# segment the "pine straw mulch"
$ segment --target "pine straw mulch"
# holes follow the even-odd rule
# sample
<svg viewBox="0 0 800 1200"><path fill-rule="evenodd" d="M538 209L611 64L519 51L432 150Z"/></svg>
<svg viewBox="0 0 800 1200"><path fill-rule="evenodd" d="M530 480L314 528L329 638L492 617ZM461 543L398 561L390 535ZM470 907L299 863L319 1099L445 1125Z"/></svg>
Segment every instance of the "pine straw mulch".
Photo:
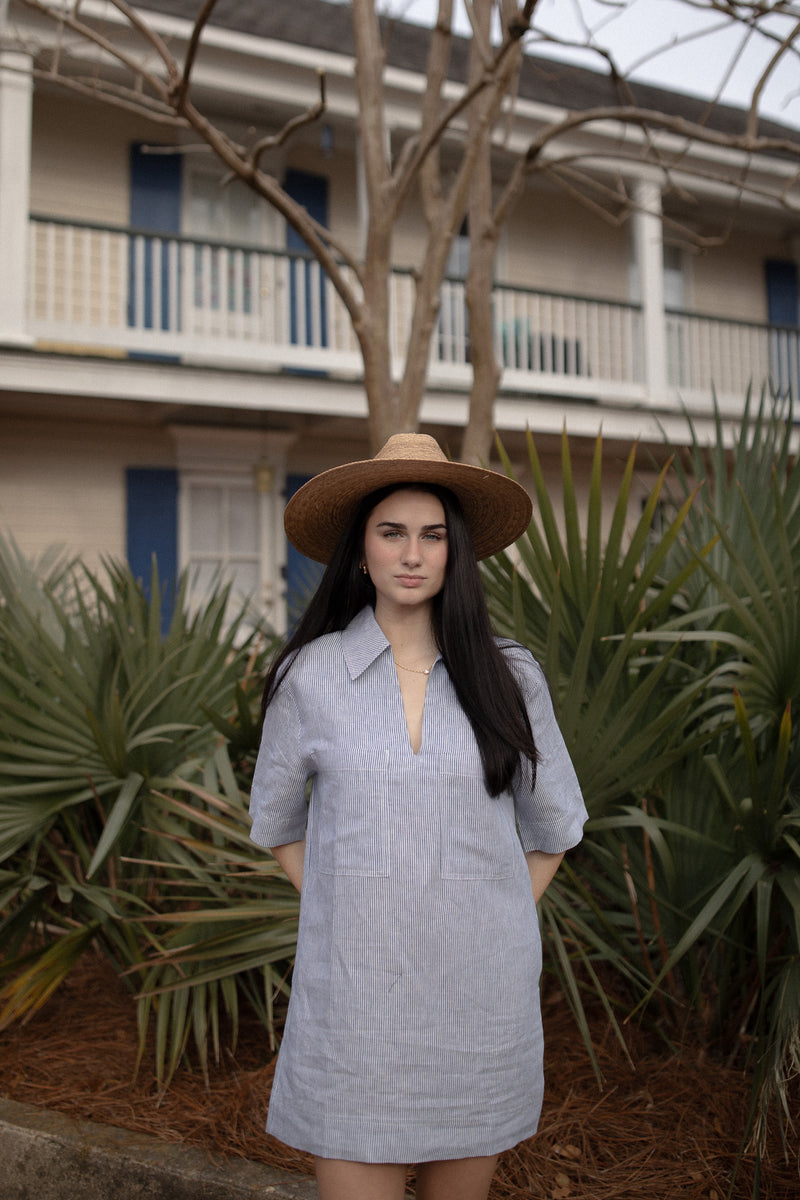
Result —
<svg viewBox="0 0 800 1200"><path fill-rule="evenodd" d="M674 1056L639 1030L629 1030L629 1044L635 1067L630 1067L601 1014L593 1030L605 1082L600 1091L573 1021L557 993L547 992L543 1003L547 1080L544 1109L538 1137L503 1155L491 1196L498 1200L726 1200L747 1113L749 1086L747 1078L708 1059L691 1047ZM67 1114L204 1148L214 1155L238 1155L292 1171L311 1173L310 1158L281 1145L263 1133L273 1067L261 1028L255 1022L243 1024L238 1051L213 1071L207 1088L200 1073L181 1069L158 1102L148 1059L133 1082L137 1045L135 1009L130 994L105 961L87 956L47 1006L26 1024L0 1033L0 1095ZM776 1137L760 1173L763 1200L798 1200L798 1143L795 1135L792 1162L786 1162ZM749 1156L741 1163L733 1196L740 1200L753 1196L755 1163Z"/></svg>

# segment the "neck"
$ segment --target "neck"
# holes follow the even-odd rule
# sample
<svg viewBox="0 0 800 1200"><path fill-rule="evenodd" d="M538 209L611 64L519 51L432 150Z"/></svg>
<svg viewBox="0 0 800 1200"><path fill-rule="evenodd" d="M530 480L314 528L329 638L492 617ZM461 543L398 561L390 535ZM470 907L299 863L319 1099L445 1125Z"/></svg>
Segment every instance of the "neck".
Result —
<svg viewBox="0 0 800 1200"><path fill-rule="evenodd" d="M438 652L433 632L431 605L425 605L408 608L387 607L378 603L375 610L376 621L392 647L393 652L398 656L406 655L413 660L421 658L432 657Z"/></svg>

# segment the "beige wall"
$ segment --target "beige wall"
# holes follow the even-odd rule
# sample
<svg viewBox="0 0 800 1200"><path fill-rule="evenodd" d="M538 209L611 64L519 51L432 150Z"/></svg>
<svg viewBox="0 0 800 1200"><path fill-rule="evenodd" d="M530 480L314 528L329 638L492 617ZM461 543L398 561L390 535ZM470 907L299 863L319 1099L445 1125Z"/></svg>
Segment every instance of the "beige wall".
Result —
<svg viewBox="0 0 800 1200"><path fill-rule="evenodd" d="M31 175L31 210L44 215L125 226L129 219L129 147L131 142L141 140L168 142L173 140L169 134L123 112L113 112L99 104L85 103L37 92L34 99Z"/></svg>
<svg viewBox="0 0 800 1200"><path fill-rule="evenodd" d="M129 218L129 159L131 142L169 143L176 140L172 133L129 115L103 106L36 92L34 104L34 128L31 170L31 210L44 215L114 225L127 225ZM358 248L358 222L354 149L337 143L333 154L323 157L317 144L299 144L286 155L286 166L328 176L330 183L330 225L348 248ZM187 157L187 167L213 173L219 179L223 171L208 154ZM283 174L279 164L270 162L269 168Z"/></svg>
<svg viewBox="0 0 800 1200"><path fill-rule="evenodd" d="M692 256L691 265L691 305L696 311L745 321L764 322L768 317L765 279L765 260L770 259L792 259L791 247L784 241L754 234L734 233L721 245Z"/></svg>
<svg viewBox="0 0 800 1200"><path fill-rule="evenodd" d="M90 567L97 567L102 555L125 557L125 468L131 466L169 466L174 464L174 449L168 437L159 430L131 425L109 425L84 421L34 420L3 417L0 441L0 529L11 533L25 554L37 555L52 545L62 546L71 553L83 556Z"/></svg>
<svg viewBox="0 0 800 1200"><path fill-rule="evenodd" d="M629 299L630 229L625 225L618 227L606 222L563 192L531 185L517 202L502 238L497 274L498 280L523 287L607 298L624 302Z"/></svg>

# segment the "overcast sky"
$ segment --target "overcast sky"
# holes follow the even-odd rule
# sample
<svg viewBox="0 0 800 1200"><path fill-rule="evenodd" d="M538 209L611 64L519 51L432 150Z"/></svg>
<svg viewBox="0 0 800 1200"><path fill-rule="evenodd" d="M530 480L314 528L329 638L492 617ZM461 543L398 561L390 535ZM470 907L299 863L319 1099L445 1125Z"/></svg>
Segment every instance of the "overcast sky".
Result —
<svg viewBox="0 0 800 1200"><path fill-rule="evenodd" d="M684 0L540 0L536 10L536 26L563 39L586 42L583 20L598 43L611 49L621 69L627 72L649 52L673 44L671 48L637 67L632 77L711 99L723 82L733 60L740 56L720 98L725 102L747 106L754 84L775 51L776 43L756 34L748 38L743 28L724 30L722 18ZM785 53L773 80L764 92L760 107L762 114L800 128L800 57ZM435 0L379 0L383 9L429 25L437 6ZM530 49L602 69L602 61L598 56L545 45L532 38ZM778 34L795 23L789 18L771 17L771 29ZM459 29L468 29L463 3L456 2Z"/></svg>

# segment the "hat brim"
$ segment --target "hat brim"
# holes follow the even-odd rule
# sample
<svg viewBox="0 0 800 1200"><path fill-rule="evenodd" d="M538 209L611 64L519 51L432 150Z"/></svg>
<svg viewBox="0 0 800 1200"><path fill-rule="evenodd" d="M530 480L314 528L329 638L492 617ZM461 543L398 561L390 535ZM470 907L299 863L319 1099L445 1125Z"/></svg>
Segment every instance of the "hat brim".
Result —
<svg viewBox="0 0 800 1200"><path fill-rule="evenodd" d="M369 459L332 468L312 478L290 499L285 510L284 523L288 540L304 555L324 564L328 563L358 503L371 492L393 484L414 483L432 483L447 487L457 496L471 533L477 559L489 557L517 540L527 528L532 516L532 501L525 489L508 477L481 467L446 461L406 459Z"/></svg>

